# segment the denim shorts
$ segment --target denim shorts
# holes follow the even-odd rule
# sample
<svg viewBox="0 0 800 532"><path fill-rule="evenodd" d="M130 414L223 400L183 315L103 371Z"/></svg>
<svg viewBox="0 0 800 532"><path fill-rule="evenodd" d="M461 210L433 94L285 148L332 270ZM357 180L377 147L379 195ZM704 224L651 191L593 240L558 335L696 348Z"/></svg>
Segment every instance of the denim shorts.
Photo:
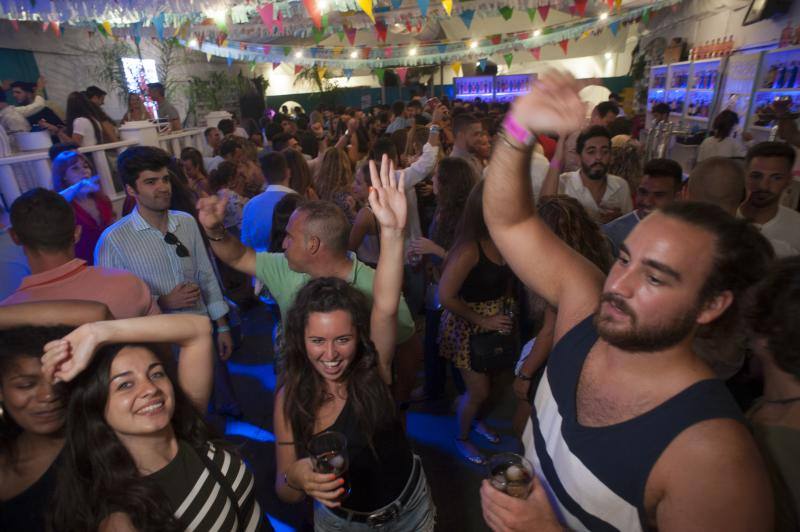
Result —
<svg viewBox="0 0 800 532"><path fill-rule="evenodd" d="M314 532L369 532L377 530L384 532L433 532L435 523L436 511L419 457L415 455L414 459L419 462L420 472L417 484L407 504L403 506L397 518L379 527L373 527L366 523L352 522L333 513L325 506L315 500L314 509Z"/></svg>

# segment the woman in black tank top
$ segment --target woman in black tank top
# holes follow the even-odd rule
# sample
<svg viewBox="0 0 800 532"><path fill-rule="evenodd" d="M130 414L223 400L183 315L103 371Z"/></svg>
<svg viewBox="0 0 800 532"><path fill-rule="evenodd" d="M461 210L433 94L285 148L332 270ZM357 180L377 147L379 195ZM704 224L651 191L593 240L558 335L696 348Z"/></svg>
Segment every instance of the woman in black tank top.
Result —
<svg viewBox="0 0 800 532"><path fill-rule="evenodd" d="M512 318L505 313L515 305L511 296L514 277L509 266L502 262L502 258L490 237L484 221L482 199L483 181L476 183L469 197L456 233L456 241L447 256L439 286L439 296L444 309L439 330L440 355L452 361L460 371L468 391L460 397L458 409L459 432L456 438L456 445L459 451L468 461L478 464L484 464L484 458L468 438L473 425L478 433L492 443L500 442L499 436L482 421L487 413L481 410L490 393L491 379L489 374L473 371L470 364L470 336L476 333L495 331L510 333L514 325Z"/></svg>
<svg viewBox="0 0 800 532"><path fill-rule="evenodd" d="M315 499L315 530L366 530L371 526L390 523L397 530L433 531L434 510L419 459L413 455L398 417L390 391L392 358L394 354L403 260L403 230L406 219L406 203L402 183L395 183L393 170L384 155L380 178L374 163L370 163L373 189L369 197L373 212L381 227L379 260L374 282L374 299L371 311L365 295L340 278L323 278L312 280L299 291L284 323L286 368L276 397L274 415L277 463L275 487L280 499L297 503L307 494ZM307 450L311 437L325 431L335 431L346 436L349 468L338 475L314 472ZM344 493L345 475L351 491Z"/></svg>

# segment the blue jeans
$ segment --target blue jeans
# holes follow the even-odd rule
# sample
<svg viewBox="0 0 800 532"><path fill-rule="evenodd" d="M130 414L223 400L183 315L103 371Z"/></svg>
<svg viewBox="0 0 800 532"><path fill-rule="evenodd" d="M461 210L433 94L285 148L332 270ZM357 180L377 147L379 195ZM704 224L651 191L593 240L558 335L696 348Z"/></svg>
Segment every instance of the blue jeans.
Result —
<svg viewBox="0 0 800 532"><path fill-rule="evenodd" d="M421 462L416 465L421 468L417 484L407 504L401 508L399 516L395 519L378 528L373 527L365 523L351 522L333 513L325 506L318 502L314 503L314 532L372 532L376 530L383 532L433 532L435 523L436 512ZM419 457L415 456L415 460L420 461Z"/></svg>

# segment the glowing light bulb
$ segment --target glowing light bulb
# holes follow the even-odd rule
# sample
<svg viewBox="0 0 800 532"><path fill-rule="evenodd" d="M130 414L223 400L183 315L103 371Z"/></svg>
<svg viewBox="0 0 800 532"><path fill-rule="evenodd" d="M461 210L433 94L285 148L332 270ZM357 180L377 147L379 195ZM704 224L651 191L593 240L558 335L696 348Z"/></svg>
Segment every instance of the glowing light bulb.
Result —
<svg viewBox="0 0 800 532"><path fill-rule="evenodd" d="M537 29L533 32L533 36L536 37L540 36L542 33L541 29Z"/></svg>
<svg viewBox="0 0 800 532"><path fill-rule="evenodd" d="M199 43L198 39L194 38L193 38L188 42L188 46L192 48L198 47Z"/></svg>
<svg viewBox="0 0 800 532"><path fill-rule="evenodd" d="M606 60L610 60L612 57L612 53L610 52L606 52L604 55L604 56Z"/></svg>
<svg viewBox="0 0 800 532"><path fill-rule="evenodd" d="M604 12L599 15L599 20L603 21L608 19L608 15L609 16L607 12Z"/></svg>
<svg viewBox="0 0 800 532"><path fill-rule="evenodd" d="M474 40L470 42L470 48L473 49L477 48L478 44L478 42Z"/></svg>
<svg viewBox="0 0 800 532"><path fill-rule="evenodd" d="M327 9L328 8L328 4L327 0L318 0L317 3L317 7L320 12Z"/></svg>
<svg viewBox="0 0 800 532"><path fill-rule="evenodd" d="M358 57L358 52L356 51L352 51L350 54L350 58L355 59Z"/></svg>
<svg viewBox="0 0 800 532"><path fill-rule="evenodd" d="M479 68L480 66L480 62L476 62L475 66Z"/></svg>
<svg viewBox="0 0 800 532"><path fill-rule="evenodd" d="M295 54L295 58L302 58L303 56L303 55L302 51L297 51Z"/></svg>
<svg viewBox="0 0 800 532"><path fill-rule="evenodd" d="M412 56L416 56L417 54L417 49L418 48L414 47L410 49L408 55Z"/></svg>

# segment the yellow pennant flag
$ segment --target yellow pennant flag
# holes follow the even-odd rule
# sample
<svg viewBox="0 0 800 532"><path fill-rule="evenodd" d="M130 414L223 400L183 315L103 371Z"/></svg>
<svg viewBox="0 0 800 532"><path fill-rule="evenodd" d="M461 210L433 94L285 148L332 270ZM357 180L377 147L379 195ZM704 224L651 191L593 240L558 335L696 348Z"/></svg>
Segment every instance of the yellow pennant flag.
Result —
<svg viewBox="0 0 800 532"><path fill-rule="evenodd" d="M327 71L327 67L319 67L318 70L319 78L322 79L324 78Z"/></svg>
<svg viewBox="0 0 800 532"><path fill-rule="evenodd" d="M373 13L373 0L357 0L359 7L369 16L374 24L375 20Z"/></svg>
<svg viewBox="0 0 800 532"><path fill-rule="evenodd" d="M621 10L621 6L622 0L615 0L615 9L618 14L619 14Z"/></svg>
<svg viewBox="0 0 800 532"><path fill-rule="evenodd" d="M341 56L343 49L342 47L335 47L333 50L333 57L337 57Z"/></svg>
<svg viewBox="0 0 800 532"><path fill-rule="evenodd" d="M109 21L107 20L106 20L102 22L102 26L105 30L108 36L112 36L113 35L112 31L112 27Z"/></svg>
<svg viewBox="0 0 800 532"><path fill-rule="evenodd" d="M451 67L455 76L458 76L461 70L462 63L460 62L456 62L452 63Z"/></svg>
<svg viewBox="0 0 800 532"><path fill-rule="evenodd" d="M210 62L212 57L212 54L210 53L206 53L207 62Z"/></svg>
<svg viewBox="0 0 800 532"><path fill-rule="evenodd" d="M452 8L453 4L453 0L442 0L442 4L448 16L451 16Z"/></svg>

